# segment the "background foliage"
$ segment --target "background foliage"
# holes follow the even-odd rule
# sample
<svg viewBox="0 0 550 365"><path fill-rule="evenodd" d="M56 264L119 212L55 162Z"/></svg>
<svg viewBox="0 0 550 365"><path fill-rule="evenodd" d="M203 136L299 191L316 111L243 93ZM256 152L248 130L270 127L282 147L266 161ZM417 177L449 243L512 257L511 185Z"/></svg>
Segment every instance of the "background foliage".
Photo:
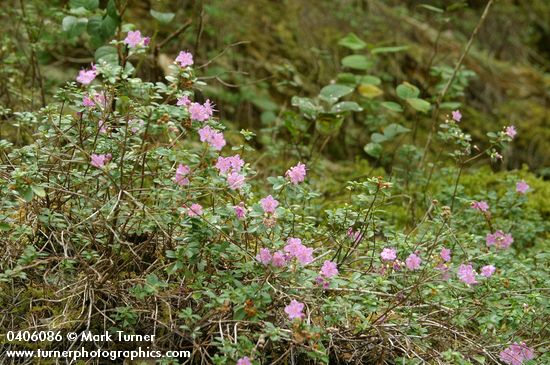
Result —
<svg viewBox="0 0 550 365"><path fill-rule="evenodd" d="M531 363L547 363L549 175L550 4L543 0L525 2L497 1L491 8L455 76L455 67L486 5L486 1L223 1L7 0L0 13L4 30L0 39L0 189L0 241L4 247L0 269L0 304L4 309L0 329L115 330L159 335L159 349L191 348L194 361L231 364L246 355L258 363L294 362L303 363L492 363L511 342L526 341L538 355ZM222 154L197 142L199 126L175 101L183 92L202 104L208 98L216 103L215 118L207 123L223 132L228 143ZM494 277L470 288L455 278L440 281L438 253L442 247L452 247L454 263L494 264L498 269ZM260 248L283 249L289 237L299 237L315 250L316 262L304 267L294 262L287 270L260 265L255 258ZM225 178L213 168L217 158L237 153L245 160L246 187L239 191L229 190ZM379 261L382 247L396 247L400 261L418 249L423 261L422 271L398 270ZM513 249L503 251L486 248L485 235L498 229L514 233ZM122 41L133 28L152 38L149 46L128 55ZM74 84L75 74L96 62L102 75L91 89ZM325 289L315 284L324 259L338 263L339 274ZM307 320L290 322L284 310L291 298L306 303ZM294 187L283 174L299 161L307 164L307 182ZM174 186L173 176L179 163L191 165L194 177L189 187ZM180 49L193 52L194 70L183 71L172 64ZM262 211L259 201L270 193L280 201L276 219ZM82 97L103 93L108 103L91 111L81 106ZM105 170L89 166L91 153L113 154ZM197 201L205 207L204 218L188 217L186 207ZM245 222L234 218L234 206L242 200L249 210ZM489 215L471 210L470 203L481 200L489 202ZM515 184L523 179L531 186L526 196L515 192ZM511 141L502 131L508 125L516 125L519 135ZM463 114L461 123L447 123L458 108ZM99 131L100 119L111 126L107 135ZM349 237L349 229L360 231L365 239Z"/></svg>

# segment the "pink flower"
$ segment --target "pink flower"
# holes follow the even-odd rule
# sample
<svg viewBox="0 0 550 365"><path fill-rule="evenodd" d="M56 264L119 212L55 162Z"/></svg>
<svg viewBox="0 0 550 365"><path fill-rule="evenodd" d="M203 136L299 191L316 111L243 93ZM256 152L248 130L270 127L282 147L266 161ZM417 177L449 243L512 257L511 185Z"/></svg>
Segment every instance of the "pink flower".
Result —
<svg viewBox="0 0 550 365"><path fill-rule="evenodd" d="M91 165L95 167L100 168L104 167L106 163L110 161L112 157L111 154L92 154L91 157Z"/></svg>
<svg viewBox="0 0 550 365"><path fill-rule="evenodd" d="M486 265L481 268L481 275L482 275L488 278L492 276L494 273L496 269L493 265Z"/></svg>
<svg viewBox="0 0 550 365"><path fill-rule="evenodd" d="M84 85L88 85L89 84L95 79L97 75L95 70L93 67L92 70L80 70L79 74L76 79L76 81Z"/></svg>
<svg viewBox="0 0 550 365"><path fill-rule="evenodd" d="M240 171L244 165L244 161L240 157L238 154L230 157L225 157L219 156L215 167L219 170L220 174L224 174L230 171L233 172L240 172Z"/></svg>
<svg viewBox="0 0 550 365"><path fill-rule="evenodd" d="M450 277L449 268L446 264L442 263L439 263L435 268L441 272L441 279L444 280L449 280Z"/></svg>
<svg viewBox="0 0 550 365"><path fill-rule="evenodd" d="M233 207L236 215L237 217L237 219L242 219L244 218L246 214L246 210L244 202L240 202L239 204Z"/></svg>
<svg viewBox="0 0 550 365"><path fill-rule="evenodd" d="M137 31L130 31L127 33L127 37L125 38L123 42L128 45L129 48L134 48L141 44L144 40L144 38L142 38L141 33L138 29Z"/></svg>
<svg viewBox="0 0 550 365"><path fill-rule="evenodd" d="M460 122L462 117L462 115L460 111L458 110L454 111L452 111L452 119L457 122Z"/></svg>
<svg viewBox="0 0 550 365"><path fill-rule="evenodd" d="M190 170L189 166L181 164L179 164L177 170L176 169L175 179L174 179L177 184L181 186L184 186L189 184L189 180L187 176L189 174Z"/></svg>
<svg viewBox="0 0 550 365"><path fill-rule="evenodd" d="M446 262L452 261L451 260L451 250L446 248L442 248L441 252L440 253L440 257Z"/></svg>
<svg viewBox="0 0 550 365"><path fill-rule="evenodd" d="M493 233L491 233L487 234L486 239L486 243L488 247L495 245L497 248L501 249L505 249L509 248L514 241L512 235L508 233L509 234L505 234L502 230L498 230Z"/></svg>
<svg viewBox="0 0 550 365"><path fill-rule="evenodd" d="M264 265L268 265L272 260L272 256L270 250L266 248L262 248L256 257L258 261L262 263Z"/></svg>
<svg viewBox="0 0 550 365"><path fill-rule="evenodd" d="M302 244L300 239L296 238L290 238L287 240L287 244L284 248L284 251L288 253L290 257L294 257L303 265L307 265L313 261L313 249L309 248Z"/></svg>
<svg viewBox="0 0 550 365"><path fill-rule="evenodd" d="M461 264L458 270L457 275L461 281L462 281L468 285L476 284L478 283L475 278L476 273L473 268L472 265Z"/></svg>
<svg viewBox="0 0 550 365"><path fill-rule="evenodd" d="M286 257L281 251L277 251L273 254L272 261L272 265L276 267L281 267L285 266L286 262Z"/></svg>
<svg viewBox="0 0 550 365"><path fill-rule="evenodd" d="M329 288L330 284L329 281L325 280L326 279L322 276L317 276L315 280L316 284L321 286L326 289Z"/></svg>
<svg viewBox="0 0 550 365"><path fill-rule="evenodd" d="M295 300L292 300L290 304L286 306L284 310L286 314L288 314L289 319L292 320L296 318L302 318L305 316L302 312L304 308L304 304Z"/></svg>
<svg viewBox="0 0 550 365"><path fill-rule="evenodd" d="M187 107L191 105L191 102L188 96L186 95L184 95L179 98L178 98L177 102L177 106L183 106Z"/></svg>
<svg viewBox="0 0 550 365"><path fill-rule="evenodd" d="M286 171L285 175L289 178L292 183L292 184L296 185L299 183L304 181L306 174L306 169L305 165L299 162L296 166L292 167L288 170Z"/></svg>
<svg viewBox="0 0 550 365"><path fill-rule="evenodd" d="M143 40L143 44L146 48L150 43L150 39L151 41L150 37L144 37Z"/></svg>
<svg viewBox="0 0 550 365"><path fill-rule="evenodd" d="M193 65L194 61L193 60L193 55L190 53L185 51L181 51L178 55L175 60L176 63L179 63L180 67L184 68Z"/></svg>
<svg viewBox="0 0 550 365"><path fill-rule="evenodd" d="M515 342L506 349L500 353L500 360L507 364L512 365L522 365L524 361L533 359L535 356L534 351L530 348L523 342L519 344Z"/></svg>
<svg viewBox="0 0 550 365"><path fill-rule="evenodd" d="M279 202L270 195L268 195L268 196L260 200L260 202L261 206L265 213L271 214L275 212L275 210L279 204Z"/></svg>
<svg viewBox="0 0 550 365"><path fill-rule="evenodd" d="M507 126L505 129L505 134L511 138L512 139L516 136L517 132L515 126L511 125L512 126Z"/></svg>
<svg viewBox="0 0 550 365"><path fill-rule="evenodd" d="M489 208L489 206L487 202L485 201L473 201L470 206L471 206L471 208L482 212L486 212Z"/></svg>
<svg viewBox="0 0 550 365"><path fill-rule="evenodd" d="M291 237L287 239L287 244L284 248L284 251L288 253L293 257L300 247L301 245L302 247L301 239L297 238L293 238Z"/></svg>
<svg viewBox="0 0 550 365"><path fill-rule="evenodd" d="M246 356L242 358L241 358L237 361L236 365L252 365L252 363L248 356L247 358Z"/></svg>
<svg viewBox="0 0 550 365"><path fill-rule="evenodd" d="M362 238L361 230L359 228L357 231L353 231L353 229L354 228L350 227L347 232L348 237L354 242L359 242Z"/></svg>
<svg viewBox="0 0 550 365"><path fill-rule="evenodd" d="M198 130L201 142L206 142L210 144L215 150L221 150L225 146L226 142L223 136L223 133L217 131L213 129L208 126L206 126Z"/></svg>
<svg viewBox="0 0 550 365"><path fill-rule="evenodd" d="M233 172L227 177L227 181L229 185L230 189L235 190L241 189L243 187L245 180L244 176L239 174L235 172Z"/></svg>
<svg viewBox="0 0 550 365"><path fill-rule="evenodd" d="M405 263L408 269L411 270L417 270L420 266L422 261L419 256L418 257L415 253L411 253L407 258L405 261Z"/></svg>
<svg viewBox="0 0 550 365"><path fill-rule="evenodd" d="M313 254L313 248L309 248L303 245L300 246L295 254L295 256L299 263L303 265L307 265L313 261L313 257L312 252Z"/></svg>
<svg viewBox="0 0 550 365"><path fill-rule="evenodd" d="M203 214L203 208L200 204L194 203L188 208L187 213L189 217L194 217L199 216Z"/></svg>
<svg viewBox="0 0 550 365"><path fill-rule="evenodd" d="M395 249L391 248L384 248L380 254L382 260L385 261L393 261L397 258L396 251Z"/></svg>
<svg viewBox="0 0 550 365"><path fill-rule="evenodd" d="M99 132L102 133L107 133L108 131L108 127L106 122L102 120L99 120L98 123Z"/></svg>
<svg viewBox="0 0 550 365"><path fill-rule="evenodd" d="M210 100L206 100L205 104L195 103L197 102L190 103L189 108L189 112L192 120L199 121L205 121L212 117L214 111L213 106Z"/></svg>
<svg viewBox="0 0 550 365"><path fill-rule="evenodd" d="M327 260L325 260L323 265L321 269L321 273L324 277L329 278L336 276L339 272L337 268L337 264L334 262Z"/></svg>
<svg viewBox="0 0 550 365"><path fill-rule="evenodd" d="M105 93L96 93L93 95L93 99L96 104L100 107L104 109L106 108L107 104L107 99L104 94Z"/></svg>
<svg viewBox="0 0 550 365"><path fill-rule="evenodd" d="M530 188L530 187L524 180L520 180L522 181L517 182L516 187L516 192L518 192L520 194L525 194Z"/></svg>
<svg viewBox="0 0 550 365"><path fill-rule="evenodd" d="M88 107L93 107L95 106L95 102L88 96L84 96L82 103L83 106Z"/></svg>

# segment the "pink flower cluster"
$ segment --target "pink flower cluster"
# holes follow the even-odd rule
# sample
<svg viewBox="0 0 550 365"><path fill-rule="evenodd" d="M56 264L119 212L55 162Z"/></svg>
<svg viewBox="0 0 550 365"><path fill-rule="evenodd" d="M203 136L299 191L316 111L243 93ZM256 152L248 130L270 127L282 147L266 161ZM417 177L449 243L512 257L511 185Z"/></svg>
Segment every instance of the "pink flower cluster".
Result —
<svg viewBox="0 0 550 365"><path fill-rule="evenodd" d="M237 219L244 219L246 215L246 208L244 202L240 202L239 204L233 207L236 215Z"/></svg>
<svg viewBox="0 0 550 365"><path fill-rule="evenodd" d="M265 213L269 214L273 214L280 203L270 195L268 195L268 196L260 200L260 204Z"/></svg>
<svg viewBox="0 0 550 365"><path fill-rule="evenodd" d="M190 53L185 51L181 51L176 58L175 61L177 63L183 68L193 65L194 61L193 60L193 55Z"/></svg>
<svg viewBox="0 0 550 365"><path fill-rule="evenodd" d="M95 107L97 106L101 108L106 108L107 103L107 99L104 94L96 93L93 95L85 95L83 98L82 105L88 108Z"/></svg>
<svg viewBox="0 0 550 365"><path fill-rule="evenodd" d="M183 106L187 107L191 105L191 101L187 95L183 95L177 99L177 101L176 105L179 106Z"/></svg>
<svg viewBox="0 0 550 365"><path fill-rule="evenodd" d="M239 154L233 156L227 157L219 156L216 163L215 168L218 169L220 174L225 174L229 172L240 172L245 162L241 159Z"/></svg>
<svg viewBox="0 0 550 365"><path fill-rule="evenodd" d="M305 315L303 314L304 304L295 300L292 300L289 305L286 306L284 310L285 312L288 316L290 320L292 320L296 318L300 319L304 317Z"/></svg>
<svg viewBox="0 0 550 365"><path fill-rule="evenodd" d="M500 360L506 364L513 365L522 365L524 361L534 359L535 355L533 349L530 348L523 342L519 344L515 342L506 349L499 354Z"/></svg>
<svg viewBox="0 0 550 365"><path fill-rule="evenodd" d="M530 188L530 186L523 180L522 180L516 183L516 192L520 194L525 194Z"/></svg>
<svg viewBox="0 0 550 365"><path fill-rule="evenodd" d="M104 167L106 163L107 163L112 159L112 155L110 154L92 154L91 157L91 165L95 167L100 168Z"/></svg>
<svg viewBox="0 0 550 365"><path fill-rule="evenodd" d="M237 361L236 365L252 365L252 363L249 357L245 356L246 357L241 358Z"/></svg>
<svg viewBox="0 0 550 365"><path fill-rule="evenodd" d="M302 244L300 238L290 238L287 240L287 244L284 248L284 250L288 255L288 259L296 258L299 263L303 265L307 265L313 261L313 249L309 248Z"/></svg>
<svg viewBox="0 0 550 365"><path fill-rule="evenodd" d="M75 80L83 85L87 85L91 83L96 77L97 76L97 72L96 68L94 64L92 64L91 70L80 70L79 74Z"/></svg>
<svg viewBox="0 0 550 365"><path fill-rule="evenodd" d="M305 181L306 171L306 166L303 164L299 162L296 166L291 167L290 169L286 171L285 176L287 176L290 180L292 184L296 185L301 182Z"/></svg>
<svg viewBox="0 0 550 365"><path fill-rule="evenodd" d="M330 279L338 275L339 271L338 272L337 264L334 262L329 260L325 260L322 267L321 266L320 274L316 279L317 284L322 285L325 289L329 287L330 283Z"/></svg>
<svg viewBox="0 0 550 365"><path fill-rule="evenodd" d="M192 120L203 122L207 120L212 117L214 111L212 102L207 99L204 104L202 104L195 102L190 103L188 109Z"/></svg>
<svg viewBox="0 0 550 365"><path fill-rule="evenodd" d="M408 269L411 270L415 270L419 269L422 262L421 258L415 253L411 253L407 258L405 261L405 263Z"/></svg>
<svg viewBox="0 0 550 365"><path fill-rule="evenodd" d="M484 212L488 211L489 207L488 203L485 201L473 201L471 204L471 208L479 211Z"/></svg>
<svg viewBox="0 0 550 365"><path fill-rule="evenodd" d="M493 233L486 234L486 244L488 247L495 246L500 249L505 249L509 248L514 241L513 236L509 233L505 234L502 230L498 230Z"/></svg>
<svg viewBox="0 0 550 365"><path fill-rule="evenodd" d="M137 31L130 31L128 32L126 37L123 42L130 48L135 48L138 46L148 46L150 39L149 37L142 37L141 33L138 29Z"/></svg>
<svg viewBox="0 0 550 365"><path fill-rule="evenodd" d="M382 260L385 261L392 261L396 260L397 256L397 253L395 249L391 248L384 248L380 254Z"/></svg>
<svg viewBox="0 0 550 365"><path fill-rule="evenodd" d="M450 249L446 248L442 248L441 252L440 253L440 257L441 257L443 261L447 262L451 261L451 255L452 251Z"/></svg>
<svg viewBox="0 0 550 365"><path fill-rule="evenodd" d="M460 122L462 118L462 114L461 114L460 110L454 110L456 111L452 111L452 119L457 122Z"/></svg>
<svg viewBox="0 0 550 365"><path fill-rule="evenodd" d="M189 175L190 170L189 166L181 164L179 164L177 169L176 172L174 180L177 184L181 186L185 186L189 184L188 173Z"/></svg>
<svg viewBox="0 0 550 365"><path fill-rule="evenodd" d="M506 135L512 139L517 135L517 131L515 127L516 126L510 125L512 126L507 126L505 129L505 135Z"/></svg>
<svg viewBox="0 0 550 365"><path fill-rule="evenodd" d="M266 248L261 248L256 258L257 260L264 265L268 265L270 264L276 267L282 267L286 265L287 259L286 255L280 251L277 251L271 254L270 250Z"/></svg>
<svg viewBox="0 0 550 365"><path fill-rule="evenodd" d="M476 274L475 270L474 270L472 265L468 264L461 264L459 267L457 274L460 280L469 285L477 284L476 277L475 279Z"/></svg>
<svg viewBox="0 0 550 365"><path fill-rule="evenodd" d="M203 214L203 207L199 204L195 203L188 207L187 208L184 204L184 208L188 209L187 210L187 215L190 217L195 217L199 216Z"/></svg>
<svg viewBox="0 0 550 365"><path fill-rule="evenodd" d="M212 146L216 150L220 150L227 144L224 138L223 133L217 131L208 126L206 126L198 130L201 142L206 142Z"/></svg>

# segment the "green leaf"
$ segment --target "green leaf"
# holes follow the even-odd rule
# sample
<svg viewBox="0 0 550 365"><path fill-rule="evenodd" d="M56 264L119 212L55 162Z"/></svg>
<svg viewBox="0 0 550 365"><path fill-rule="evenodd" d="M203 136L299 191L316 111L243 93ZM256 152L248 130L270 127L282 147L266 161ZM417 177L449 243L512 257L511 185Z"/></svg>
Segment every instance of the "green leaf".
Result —
<svg viewBox="0 0 550 365"><path fill-rule="evenodd" d="M380 157L382 151L382 147L380 144L371 142L364 146L364 151L369 155L373 157L378 158Z"/></svg>
<svg viewBox="0 0 550 365"><path fill-rule="evenodd" d="M336 104L331 108L331 112L335 113L339 113L353 111L358 112L363 110L356 102L344 101Z"/></svg>
<svg viewBox="0 0 550 365"><path fill-rule="evenodd" d="M395 112L402 112L403 110L403 109L400 104L394 102L388 101L386 102L382 102L381 105L385 108Z"/></svg>
<svg viewBox="0 0 550 365"><path fill-rule="evenodd" d="M338 42L338 44L342 46L350 49L355 51L363 49L368 45L356 35L353 33L348 33L347 35Z"/></svg>
<svg viewBox="0 0 550 365"><path fill-rule="evenodd" d="M406 50L410 47L408 46L392 46L388 47L378 47L371 50L372 55L373 54L390 53L394 53Z"/></svg>
<svg viewBox="0 0 550 365"><path fill-rule="evenodd" d="M344 85L336 84L332 84L326 86L322 88L320 92L320 96L326 100L332 103L336 102L340 98L353 92L353 88Z"/></svg>
<svg viewBox="0 0 550 365"><path fill-rule="evenodd" d="M384 137L385 135L387 139L392 139L396 136L400 134L406 133L410 131L410 129L395 123L393 123L384 128Z"/></svg>
<svg viewBox="0 0 550 365"><path fill-rule="evenodd" d="M9 231L10 229L10 224L6 222L0 222L0 231Z"/></svg>
<svg viewBox="0 0 550 365"><path fill-rule="evenodd" d="M320 107L313 103L312 99L294 96L291 100L291 104L294 106L298 107L303 114L307 117L310 118L314 118L321 109Z"/></svg>
<svg viewBox="0 0 550 365"><path fill-rule="evenodd" d="M381 79L378 77L370 75L365 75L360 78L360 83L364 84L373 85L380 85L381 83Z"/></svg>
<svg viewBox="0 0 550 365"><path fill-rule="evenodd" d="M357 75L356 75L352 73L344 72L345 73L340 73L338 74L336 79L339 84L343 84L352 86L354 88L357 83Z"/></svg>
<svg viewBox="0 0 550 365"><path fill-rule="evenodd" d="M62 29L70 39L78 36L86 29L87 22L88 22L87 18L77 18L73 16L68 16L63 19L62 24Z"/></svg>
<svg viewBox="0 0 550 365"><path fill-rule="evenodd" d="M46 192L44 188L40 186L38 186L32 185L31 188L35 195L36 195L43 198L44 197L46 196Z"/></svg>
<svg viewBox="0 0 550 365"><path fill-rule="evenodd" d="M84 8L91 11L97 9L99 5L99 0L71 0L69 1L69 5L72 9L83 8Z"/></svg>
<svg viewBox="0 0 550 365"><path fill-rule="evenodd" d="M100 47L96 50L95 55L96 62L104 61L109 64L113 65L117 65L118 63L118 53L117 48L116 48L112 46L104 46Z"/></svg>
<svg viewBox="0 0 550 365"><path fill-rule="evenodd" d="M381 143L386 141L388 139L383 134L377 133L373 133L371 136L371 142L374 143Z"/></svg>
<svg viewBox="0 0 550 365"><path fill-rule="evenodd" d="M413 108L418 111L425 113L429 112L429 111L431 107L430 103L422 99L418 98L410 98L406 99L407 103Z"/></svg>
<svg viewBox="0 0 550 365"><path fill-rule="evenodd" d="M373 65L373 62L365 56L363 55L352 55L345 57L341 60L342 66L350 68L360 70L365 70L369 68Z"/></svg>
<svg viewBox="0 0 550 365"><path fill-rule="evenodd" d="M161 23L163 24L167 24L171 22L174 18L175 17L175 13L167 12L159 12L152 9L150 11L151 16Z"/></svg>
<svg viewBox="0 0 550 365"><path fill-rule="evenodd" d="M106 16L102 21L100 27L100 34L102 38L106 40L114 36L117 27L119 23L119 22L118 18L114 18L110 16Z"/></svg>
<svg viewBox="0 0 550 365"><path fill-rule="evenodd" d="M23 199L27 202L33 201L32 200L34 196L33 192L30 186L25 185L18 188L17 189L18 192Z"/></svg>
<svg viewBox="0 0 550 365"><path fill-rule="evenodd" d="M106 14L110 17L114 19L119 19L119 15L117 10L115 0L109 0L109 1L106 8Z"/></svg>
<svg viewBox="0 0 550 365"><path fill-rule="evenodd" d="M414 98L418 97L420 93L419 89L415 86L407 82L403 82L403 83L397 86L396 90L397 96L403 99Z"/></svg>

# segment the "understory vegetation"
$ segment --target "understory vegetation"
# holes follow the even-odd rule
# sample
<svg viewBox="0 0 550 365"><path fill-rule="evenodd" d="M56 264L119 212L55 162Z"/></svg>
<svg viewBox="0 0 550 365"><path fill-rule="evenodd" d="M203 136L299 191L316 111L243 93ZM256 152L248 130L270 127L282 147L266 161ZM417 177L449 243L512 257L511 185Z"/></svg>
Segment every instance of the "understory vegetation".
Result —
<svg viewBox="0 0 550 365"><path fill-rule="evenodd" d="M543 0L520 6L510 1L248 1L168 1L83 0L57 1L9 0L1 18L7 25L0 41L0 338L0 363L31 364L37 359L8 357L8 350L65 350L76 346L72 341L9 341L8 331L53 331L155 335L153 342L107 342L78 344L88 349L129 350L147 346L161 351L190 350L191 358L133 359L79 359L82 364L382 364L549 364L550 169L549 72L550 6ZM494 36L504 20L517 27L517 34ZM42 359L45 364L66 360Z"/></svg>

